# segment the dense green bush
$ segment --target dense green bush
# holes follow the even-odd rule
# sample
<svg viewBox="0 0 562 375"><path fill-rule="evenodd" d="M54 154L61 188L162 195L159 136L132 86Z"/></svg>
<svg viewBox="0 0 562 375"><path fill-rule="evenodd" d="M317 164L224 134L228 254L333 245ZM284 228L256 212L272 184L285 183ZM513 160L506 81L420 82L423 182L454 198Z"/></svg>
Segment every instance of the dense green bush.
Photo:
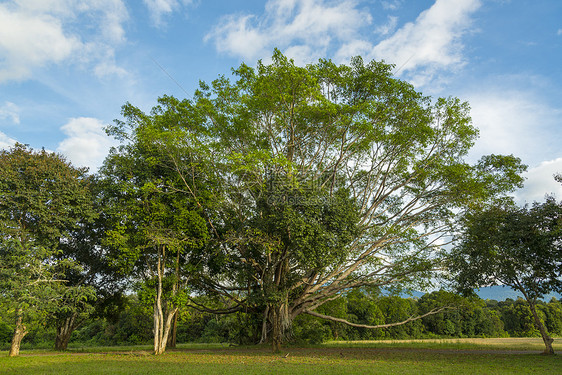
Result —
<svg viewBox="0 0 562 375"><path fill-rule="evenodd" d="M6 322L0 321L0 344L8 343L11 339L13 334L13 328L9 326Z"/></svg>
<svg viewBox="0 0 562 375"><path fill-rule="evenodd" d="M328 340L333 339L333 334L329 326L317 318L307 315L300 315L293 321L293 340L295 343L306 344L318 344Z"/></svg>

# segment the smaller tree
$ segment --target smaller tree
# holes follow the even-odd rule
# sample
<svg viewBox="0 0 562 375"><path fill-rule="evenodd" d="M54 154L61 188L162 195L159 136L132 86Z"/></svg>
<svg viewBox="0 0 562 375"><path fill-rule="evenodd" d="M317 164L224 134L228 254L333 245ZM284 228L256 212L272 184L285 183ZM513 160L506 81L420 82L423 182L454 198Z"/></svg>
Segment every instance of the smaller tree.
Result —
<svg viewBox="0 0 562 375"><path fill-rule="evenodd" d="M106 315L102 310L115 301L119 305L120 297L127 285L123 277L119 274L118 269L110 264L107 247L101 245L112 218L106 211L106 207L102 199L105 193L102 189L103 185L93 177L88 184L92 197L93 208L98 214L96 218L90 222L82 222L73 230L69 232L65 239L60 245L61 250L57 256L58 260L72 260L81 267L71 269L67 269L63 277L66 287L64 294L58 298L57 307L49 316L49 320L56 327L55 350L66 350L73 331L83 324L93 315Z"/></svg>
<svg viewBox="0 0 562 375"><path fill-rule="evenodd" d="M0 284L1 296L14 318L14 328L11 341L9 356L18 356L21 342L29 332L28 325L31 320L45 319L47 311L55 307L54 299L64 291L60 278L61 274L57 270L57 266L47 261L54 253L44 248L25 246L17 241L5 240L0 245Z"/></svg>
<svg viewBox="0 0 562 375"><path fill-rule="evenodd" d="M187 304L188 286L193 280L197 268L202 266L201 253L209 236L204 210L206 185L199 181L201 164L196 161L197 150L188 142L183 142L192 130L181 127L191 118L184 115L188 103L165 97L160 100L160 105L149 116L129 104L122 107L126 122L117 121L107 132L123 142L118 149L112 150L100 172L100 181L104 186L104 202L111 217L103 243L109 250L112 265L139 287L141 299L152 302L154 329L154 354L164 354L169 337L174 335L174 329L180 307ZM178 174L175 165L178 153L186 167L184 173ZM187 185L193 190L186 194L186 181L193 182Z"/></svg>
<svg viewBox="0 0 562 375"><path fill-rule="evenodd" d="M549 292L562 290L562 281L559 277L562 273L562 205L556 202L554 198L548 197L544 203L535 203L530 207L519 208L509 204L499 207L494 207L478 212L473 212L465 216L465 229L452 253L450 264L458 289L466 293L473 293L474 288L492 285L505 285L522 293L532 313L535 325L541 334L545 345L545 354L553 354L552 340L541 320L537 310L537 301Z"/></svg>
<svg viewBox="0 0 562 375"><path fill-rule="evenodd" d="M24 323L26 314L36 311L44 312L56 305L56 299L64 294L66 285L63 276L68 270L77 267L72 258L60 258L60 245L66 241L70 232L84 222L91 220L95 215L92 207L85 169L76 169L60 155L44 151L36 152L18 143L13 149L0 151L0 295L13 309L15 316L15 329L9 356L18 355L21 341L28 331Z"/></svg>

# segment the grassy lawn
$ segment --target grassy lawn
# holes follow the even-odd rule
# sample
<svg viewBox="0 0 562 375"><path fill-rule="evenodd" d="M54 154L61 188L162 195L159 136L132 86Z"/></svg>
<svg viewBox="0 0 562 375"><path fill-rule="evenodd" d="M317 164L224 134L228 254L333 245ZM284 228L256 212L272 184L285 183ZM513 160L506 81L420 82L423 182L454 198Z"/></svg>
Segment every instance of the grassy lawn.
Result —
<svg viewBox="0 0 562 375"><path fill-rule="evenodd" d="M332 374L507 374L562 373L562 355L544 356L539 354L542 349L536 339L467 339L463 340L434 340L387 342L333 342L313 347L288 347L282 353L274 354L266 347L246 347L224 348L219 345L206 346L181 345L178 349L159 356L150 355L150 347L89 348L85 351L74 349L65 353L26 350L17 358L8 358L6 352L0 352L0 374L215 374L225 375L232 374L312 374L317 375ZM555 350L562 351L562 345L556 345Z"/></svg>

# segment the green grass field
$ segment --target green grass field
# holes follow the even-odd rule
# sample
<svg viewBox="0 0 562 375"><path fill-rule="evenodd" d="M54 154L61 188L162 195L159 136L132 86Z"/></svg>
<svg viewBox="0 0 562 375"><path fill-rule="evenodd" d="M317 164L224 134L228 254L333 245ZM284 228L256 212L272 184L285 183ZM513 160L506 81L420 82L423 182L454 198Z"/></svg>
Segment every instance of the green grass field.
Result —
<svg viewBox="0 0 562 375"><path fill-rule="evenodd" d="M184 345L161 356L150 355L150 347L74 348L64 353L27 350L22 352L19 358L7 358L7 352L0 352L0 374L206 374L244 374L312 374L316 375L331 374L524 374L539 373L562 374L562 355L548 356L541 355L542 348L540 339L511 339L481 339L349 342L332 342L312 347L288 347L280 353L273 354L268 347L240 347L226 348L219 345ZM555 341L555 350L562 352L562 344Z"/></svg>

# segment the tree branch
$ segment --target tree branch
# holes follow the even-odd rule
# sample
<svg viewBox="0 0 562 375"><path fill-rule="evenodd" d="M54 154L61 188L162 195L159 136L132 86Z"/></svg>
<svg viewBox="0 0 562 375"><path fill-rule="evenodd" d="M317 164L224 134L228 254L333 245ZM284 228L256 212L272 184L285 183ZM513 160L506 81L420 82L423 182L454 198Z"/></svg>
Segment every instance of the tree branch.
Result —
<svg viewBox="0 0 562 375"><path fill-rule="evenodd" d="M348 321L344 319L329 316L321 314L317 312L309 310L304 311L304 313L323 319L341 323L354 327L361 328L374 329L385 328L402 325L413 321L421 319L427 316L436 314L449 309L455 308L450 306L444 306L446 307L437 308L430 311L424 314L415 317L411 317L403 321L394 323L383 324L374 326L370 325L354 323Z"/></svg>

